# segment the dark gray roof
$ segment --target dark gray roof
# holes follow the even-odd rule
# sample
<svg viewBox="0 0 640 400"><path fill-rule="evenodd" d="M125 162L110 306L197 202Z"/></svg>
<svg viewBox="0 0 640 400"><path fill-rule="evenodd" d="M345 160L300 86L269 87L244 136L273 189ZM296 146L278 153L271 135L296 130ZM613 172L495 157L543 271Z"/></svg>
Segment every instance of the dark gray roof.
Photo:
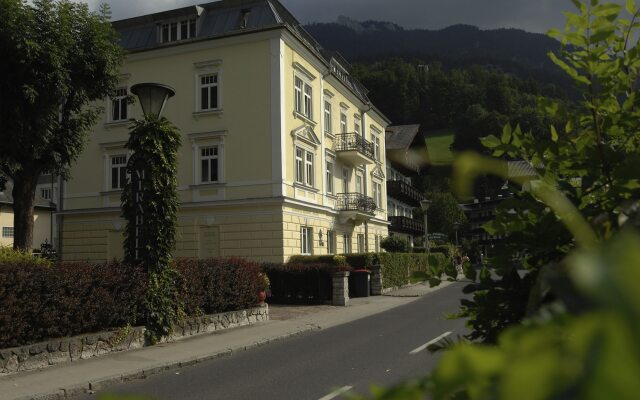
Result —
<svg viewBox="0 0 640 400"><path fill-rule="evenodd" d="M135 52L154 49L159 47L179 45L180 44L277 28L287 28L315 54L329 66L333 75L339 79L365 103L370 103L366 88L346 71L351 67L339 54L326 52L319 43L304 29L296 18L277 0L221 0L214 2L208 3L126 19L113 22L113 27L121 34L120 44L128 51ZM171 22L188 17L198 17L197 37L162 44L159 39L159 25L165 22ZM248 11L246 25L243 25L242 16Z"/></svg>
<svg viewBox="0 0 640 400"><path fill-rule="evenodd" d="M9 205L13 205L14 201L12 194L13 186L13 182L9 180L6 182L4 190L0 192L0 204ZM52 202L43 198L36 192L35 201L35 206L39 208L56 209Z"/></svg>
<svg viewBox="0 0 640 400"><path fill-rule="evenodd" d="M386 128L385 142L387 150L392 150L409 149L414 141L420 129L420 124L415 124L413 125L402 125L390 126Z"/></svg>

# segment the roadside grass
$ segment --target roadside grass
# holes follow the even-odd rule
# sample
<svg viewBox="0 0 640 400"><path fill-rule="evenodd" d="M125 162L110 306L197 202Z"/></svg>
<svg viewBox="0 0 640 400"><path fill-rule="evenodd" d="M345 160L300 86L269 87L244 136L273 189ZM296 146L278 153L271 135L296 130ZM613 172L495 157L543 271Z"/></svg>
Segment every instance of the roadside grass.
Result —
<svg viewBox="0 0 640 400"><path fill-rule="evenodd" d="M450 149L450 147L454 139L453 132L447 129L442 130L437 130L426 132L426 140L429 157L431 164L435 166L442 165L450 165L453 161L453 154Z"/></svg>

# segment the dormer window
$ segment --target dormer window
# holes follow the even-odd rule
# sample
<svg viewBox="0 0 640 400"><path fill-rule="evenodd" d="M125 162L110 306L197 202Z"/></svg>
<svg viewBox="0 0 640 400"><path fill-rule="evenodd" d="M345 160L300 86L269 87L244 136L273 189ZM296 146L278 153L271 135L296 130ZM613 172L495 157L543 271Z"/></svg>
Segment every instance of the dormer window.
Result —
<svg viewBox="0 0 640 400"><path fill-rule="evenodd" d="M190 18L177 21L160 24L162 25L160 30L162 43L167 43L192 38L196 36L196 18Z"/></svg>
<svg viewBox="0 0 640 400"><path fill-rule="evenodd" d="M243 9L241 10L240 19L240 28L243 29L247 28L248 24L249 17L251 12L251 9Z"/></svg>

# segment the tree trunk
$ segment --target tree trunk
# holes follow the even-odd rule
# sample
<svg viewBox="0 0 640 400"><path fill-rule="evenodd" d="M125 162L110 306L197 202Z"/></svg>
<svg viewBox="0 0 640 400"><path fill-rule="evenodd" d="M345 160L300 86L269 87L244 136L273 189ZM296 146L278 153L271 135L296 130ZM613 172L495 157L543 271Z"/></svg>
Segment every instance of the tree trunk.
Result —
<svg viewBox="0 0 640 400"><path fill-rule="evenodd" d="M37 176L30 176L23 173L15 177L13 184L13 189L12 193L13 199L14 221L14 241L13 248L30 251L32 250L33 242L34 215L35 193L37 181Z"/></svg>

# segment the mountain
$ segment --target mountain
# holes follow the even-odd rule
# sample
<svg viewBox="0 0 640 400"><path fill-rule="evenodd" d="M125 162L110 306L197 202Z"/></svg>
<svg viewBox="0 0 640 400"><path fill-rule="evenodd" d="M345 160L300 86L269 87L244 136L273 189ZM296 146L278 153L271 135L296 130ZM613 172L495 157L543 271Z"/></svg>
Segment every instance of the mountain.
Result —
<svg viewBox="0 0 640 400"><path fill-rule="evenodd" d="M326 49L339 52L352 62L373 62L381 58L394 57L417 59L427 62L440 62L449 67L463 67L472 64L487 65L526 78L533 78L544 83L554 83L564 87L570 82L549 59L546 53L560 50L560 43L546 35L511 29L482 30L474 26L466 25L455 25L439 30L405 29L393 23L377 21L358 22L347 17L339 17L335 23L314 23L304 27Z"/></svg>

